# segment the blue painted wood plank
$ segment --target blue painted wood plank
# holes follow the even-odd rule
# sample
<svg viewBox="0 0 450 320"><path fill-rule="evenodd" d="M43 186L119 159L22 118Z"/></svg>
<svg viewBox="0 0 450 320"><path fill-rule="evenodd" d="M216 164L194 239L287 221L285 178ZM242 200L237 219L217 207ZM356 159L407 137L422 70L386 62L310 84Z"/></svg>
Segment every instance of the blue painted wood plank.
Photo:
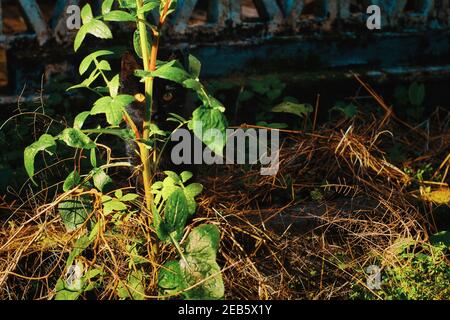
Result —
<svg viewBox="0 0 450 320"><path fill-rule="evenodd" d="M41 45L45 43L49 38L49 32L48 27L46 23L40 8L35 0L19 0L19 4L20 3L26 15L36 34L38 40Z"/></svg>

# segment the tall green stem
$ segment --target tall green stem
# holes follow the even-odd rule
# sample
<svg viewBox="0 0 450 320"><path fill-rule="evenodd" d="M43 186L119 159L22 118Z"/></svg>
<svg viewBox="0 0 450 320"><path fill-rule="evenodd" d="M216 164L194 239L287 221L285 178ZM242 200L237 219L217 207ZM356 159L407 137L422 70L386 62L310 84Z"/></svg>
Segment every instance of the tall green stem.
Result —
<svg viewBox="0 0 450 320"><path fill-rule="evenodd" d="M141 161L143 165L143 177L145 196L145 205L150 213L153 199L151 191L152 178L151 167L151 161L149 151L144 144L140 143L139 145ZM151 71L151 57L153 54L148 51L148 35L145 23L145 13L138 13L138 26L143 63L145 71ZM153 78L145 78L145 91L146 103L144 120L143 125L143 140L145 141L149 140L153 98ZM143 5L143 0L136 0L136 5L138 12L139 12Z"/></svg>

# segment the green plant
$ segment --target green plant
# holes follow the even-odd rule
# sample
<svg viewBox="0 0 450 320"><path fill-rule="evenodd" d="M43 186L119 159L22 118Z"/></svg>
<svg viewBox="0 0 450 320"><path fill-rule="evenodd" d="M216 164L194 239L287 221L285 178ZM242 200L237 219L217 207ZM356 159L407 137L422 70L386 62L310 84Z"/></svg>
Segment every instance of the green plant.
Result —
<svg viewBox="0 0 450 320"><path fill-rule="evenodd" d="M406 116L406 119L412 122L416 123L420 122L423 116L425 109L424 103L425 101L425 85L417 82L413 82L408 87L403 85L399 86L395 89L394 96L396 100L398 106L402 107Z"/></svg>
<svg viewBox="0 0 450 320"><path fill-rule="evenodd" d="M335 106L329 110L330 116L333 111L337 111L344 115L347 118L352 118L357 114L358 110L357 106L356 106L352 103L347 103L343 101L339 101L337 102L336 102Z"/></svg>
<svg viewBox="0 0 450 320"><path fill-rule="evenodd" d="M417 181L420 182L430 179L435 170L433 169L432 164L428 163L425 163L416 169L407 167L404 168L404 172L408 174L412 179Z"/></svg>
<svg viewBox="0 0 450 320"><path fill-rule="evenodd" d="M350 297L358 299L370 299L379 298L393 300L431 300L449 299L450 293L450 268L448 264L446 255L447 251L446 246L441 243L434 245L423 243L420 244L411 239L400 239L396 244L391 252L381 259L381 263L386 265L382 271L382 276L381 289L371 292L358 285L353 286L354 293Z"/></svg>
<svg viewBox="0 0 450 320"><path fill-rule="evenodd" d="M175 115L166 121L176 121L179 127L186 125L216 154L221 154L226 141L225 131L227 123L223 113L225 109L221 103L208 93L199 80L201 64L194 56L189 56L189 69L185 70L178 61L161 61L157 60L162 29L168 17L176 8L176 0L104 0L102 6L102 15L94 16L90 5L86 4L81 10L82 26L76 36L74 43L75 52L79 49L88 35L103 39L113 38L108 22L136 22L136 30L133 37L136 54L142 58L144 70L135 70L135 75L145 83L145 118L142 125L134 123L126 108L136 97L119 93L119 74L111 74L112 70L110 63L106 58L116 54L113 49L94 51L82 60L79 69L81 76L92 70L85 80L69 89L85 88L99 95L91 110L82 112L75 117L73 127L67 128L57 135L45 134L24 150L24 162L27 173L34 183L35 157L43 151L51 155L55 154L59 142L77 150L80 160L82 152L88 152L92 169L84 174L79 166L66 178L63 188L67 195L59 201L58 209L67 231L72 232L86 225L88 233L78 239L66 262L66 268L78 265L78 270L82 270L78 285L74 288L60 277L56 287L56 298L78 298L81 293L94 289L90 281L102 272L81 267L77 257L97 239L111 218L117 225L121 214L128 214L139 197L133 193L124 194L119 188L113 194L104 194L106 186L112 183L107 171L112 167L131 166L125 162L113 162L108 154L110 148L97 141L102 135L109 135L126 140L133 140L138 146L143 169L142 173L144 192L142 212L148 216L149 235L147 257L153 268L153 274L155 278L162 258L160 251L162 243L167 242L174 246L181 258L180 262L170 262L169 266L162 269L158 282L163 294L167 294L167 277L177 277L176 286L169 291L171 295L181 294L186 298L220 298L225 294L220 269L215 260L220 236L217 227L209 224L196 227L188 235L185 245L180 244L188 219L195 213L196 207L195 197L202 191L202 185L195 183L186 185L192 174L186 171L179 174L168 170L164 173L168 176L162 181L152 181L157 158L155 144L156 136L168 138L168 133L160 130L151 118L153 103L153 82L156 77L174 81L196 92L201 105L194 111L189 121ZM146 275L134 259L130 259L129 273L126 281L121 281L117 290L120 298L144 299L144 283ZM100 114L105 116L108 126L85 129L85 122L88 117ZM146 16L153 10L160 8L158 25L148 24ZM218 129L223 135L222 140L206 135L211 128ZM102 148L106 150L106 162L101 165L98 151ZM120 127L125 121L127 128ZM172 276L168 270L176 271ZM119 9L114 9L116 3Z"/></svg>

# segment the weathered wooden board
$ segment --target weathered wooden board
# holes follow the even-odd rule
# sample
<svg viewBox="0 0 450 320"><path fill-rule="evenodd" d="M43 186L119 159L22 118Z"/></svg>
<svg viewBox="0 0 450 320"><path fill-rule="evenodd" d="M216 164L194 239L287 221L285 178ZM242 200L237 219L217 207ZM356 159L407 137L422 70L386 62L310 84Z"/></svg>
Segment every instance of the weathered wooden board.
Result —
<svg viewBox="0 0 450 320"><path fill-rule="evenodd" d="M203 61L205 77L225 76L235 73L244 73L255 70L269 73L271 68L279 71L312 69L363 66L378 68L404 66L445 67L450 64L449 36L450 0L425 0L417 1L395 0L237 0L178 0L178 8L167 29L164 43L171 47L186 46ZM16 16L21 29L13 32L0 29L0 46L13 49L15 55L24 56L32 52L45 52L47 56L58 55L66 50L67 59L71 57L71 45L75 32L66 29L66 9L68 5L87 2L76 0L0 0L0 8L7 17ZM382 10L382 30L369 31L366 26L366 7L371 4L379 5ZM93 7L98 9L101 0L89 0ZM22 16L17 10L19 3L23 12ZM7 13L13 6L15 11L13 15ZM158 16L155 11L149 20ZM20 64L16 71L21 75ZM124 40L118 35L115 39ZM2 15L0 9L0 27ZM16 75L16 81L21 82Z"/></svg>

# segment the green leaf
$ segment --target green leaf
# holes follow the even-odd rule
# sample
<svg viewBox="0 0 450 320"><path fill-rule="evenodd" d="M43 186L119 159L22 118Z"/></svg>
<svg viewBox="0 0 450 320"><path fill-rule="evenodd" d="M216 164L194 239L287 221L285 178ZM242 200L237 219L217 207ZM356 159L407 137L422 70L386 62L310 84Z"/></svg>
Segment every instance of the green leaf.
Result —
<svg viewBox="0 0 450 320"><path fill-rule="evenodd" d="M104 15L110 12L114 2L114 0L104 0L102 4L102 14Z"/></svg>
<svg viewBox="0 0 450 320"><path fill-rule="evenodd" d="M192 172L187 171L183 171L180 175L180 177L183 183L187 181L192 178L193 175Z"/></svg>
<svg viewBox="0 0 450 320"><path fill-rule="evenodd" d="M92 167L96 168L97 166L96 149L97 148L92 148L90 152L90 160Z"/></svg>
<svg viewBox="0 0 450 320"><path fill-rule="evenodd" d="M289 101L285 101L276 106L272 109L272 112L283 113L287 113L296 115L302 118L306 116L312 112L313 110L312 106L308 104L302 104L294 103Z"/></svg>
<svg viewBox="0 0 450 320"><path fill-rule="evenodd" d="M197 206L197 204L195 200L195 197L201 193L203 189L202 185L198 183L192 183L184 188L183 190L185 194L187 200L188 208L189 215L193 215L195 213Z"/></svg>
<svg viewBox="0 0 450 320"><path fill-rule="evenodd" d="M186 282L186 287L196 286L188 291L181 293L185 299L198 300L216 300L224 298L224 285L219 265L214 261L206 261L191 255L186 255L186 263L184 260L180 260L180 267L184 282Z"/></svg>
<svg viewBox="0 0 450 320"><path fill-rule="evenodd" d="M189 121L187 121L187 120L180 116L176 114L172 113L168 113L171 117L166 119L169 121L169 120L172 121L177 122L181 124L183 124Z"/></svg>
<svg viewBox="0 0 450 320"><path fill-rule="evenodd" d="M142 56L141 41L140 43L141 39L140 36L139 31L140 30L136 29L133 35L133 45L136 53L142 60ZM147 44L148 52L151 52L151 43L148 42ZM152 38L148 38L148 41L152 40L150 39Z"/></svg>
<svg viewBox="0 0 450 320"><path fill-rule="evenodd" d="M203 107L210 109L214 109L220 111L220 112L224 112L225 110L225 108L221 102L212 96L204 92L204 90L199 90L201 91L197 91L197 93L200 99L203 103Z"/></svg>
<svg viewBox="0 0 450 320"><path fill-rule="evenodd" d="M103 17L105 21L125 22L127 21L131 22L135 22L136 21L135 17L131 14L127 12L118 10L113 10L106 14Z"/></svg>
<svg viewBox="0 0 450 320"><path fill-rule="evenodd" d="M270 101L272 101L280 96L285 87L285 84L281 82L279 78L275 76L268 76L263 79L259 80L252 80L248 83L253 91L261 95L265 95Z"/></svg>
<svg viewBox="0 0 450 320"><path fill-rule="evenodd" d="M87 27L86 27L83 25L78 31L75 38L74 43L74 51L77 52L84 40L87 34Z"/></svg>
<svg viewBox="0 0 450 320"><path fill-rule="evenodd" d="M96 223L90 232L89 235L84 235L77 239L72 250L67 259L66 263L66 267L72 265L76 257L80 255L94 240L96 237L98 233L99 227L99 223Z"/></svg>
<svg viewBox="0 0 450 320"><path fill-rule="evenodd" d="M122 189L119 189L115 190L114 194L117 199L121 201L122 201L123 194Z"/></svg>
<svg viewBox="0 0 450 320"><path fill-rule="evenodd" d="M109 50L99 50L90 54L84 58L80 64L79 68L79 72L81 76L82 75L87 71L90 66L95 60L96 59L101 56L110 55L114 54L115 53Z"/></svg>
<svg viewBox="0 0 450 320"><path fill-rule="evenodd" d="M103 60L98 63L97 68L98 70L107 71L111 71L111 67L108 61L104 60Z"/></svg>
<svg viewBox="0 0 450 320"><path fill-rule="evenodd" d="M84 277L88 280L93 278L99 275L101 275L105 273L100 269L93 268L95 269L91 269L86 272Z"/></svg>
<svg viewBox="0 0 450 320"><path fill-rule="evenodd" d="M165 131L160 129L156 123L150 123L149 129L150 133L149 132L150 137L157 135L162 136L167 136L168 133Z"/></svg>
<svg viewBox="0 0 450 320"><path fill-rule="evenodd" d="M107 96L101 98L95 102L91 112L92 115L104 113L106 116L107 121L110 125L117 126L122 122L123 118L123 114L125 107L134 101L134 97L129 95L119 95L113 98Z"/></svg>
<svg viewBox="0 0 450 320"><path fill-rule="evenodd" d="M189 74L193 77L191 78L197 79L199 78L201 70L201 63L195 56L191 55L189 55Z"/></svg>
<svg viewBox="0 0 450 320"><path fill-rule="evenodd" d="M185 187L185 194L192 198L195 197L201 193L203 189L203 186L199 183L193 183Z"/></svg>
<svg viewBox="0 0 450 320"><path fill-rule="evenodd" d="M83 42L87 34L91 34L97 38L106 39L111 39L112 35L111 31L105 23L101 21L96 19L92 19L81 27L78 32L74 42L74 48L75 52L77 51Z"/></svg>
<svg viewBox="0 0 450 320"><path fill-rule="evenodd" d="M94 172L93 178L94 186L101 192L104 190L105 186L112 182L112 179L107 175L103 169L94 169L95 174Z"/></svg>
<svg viewBox="0 0 450 320"><path fill-rule="evenodd" d="M412 105L418 107L422 106L423 103L425 99L425 86L422 82L422 84L415 82L410 85L408 95L409 93L409 99Z"/></svg>
<svg viewBox="0 0 450 320"><path fill-rule="evenodd" d="M145 291L144 280L144 273L138 269L137 271L133 271L128 274L126 286L124 283L120 282L117 291L120 298L123 299L130 298L134 300L144 300Z"/></svg>
<svg viewBox="0 0 450 320"><path fill-rule="evenodd" d="M202 85L198 80L194 79L188 79L182 82L183 86L188 89L191 89L198 92L202 90Z"/></svg>
<svg viewBox="0 0 450 320"><path fill-rule="evenodd" d="M206 108L202 106L198 108L193 112L192 119L189 123L189 127L200 140L208 146L208 148L215 152L218 155L222 156L223 152L223 149L226 144L226 134L227 122L225 117L221 111L217 109ZM217 130L222 134L218 135L212 134L208 134L208 130L213 129Z"/></svg>
<svg viewBox="0 0 450 320"><path fill-rule="evenodd" d="M139 14L148 12L156 8L160 5L160 1L158 0L154 0L152 1L146 2L138 11Z"/></svg>
<svg viewBox="0 0 450 320"><path fill-rule="evenodd" d="M186 255L192 255L202 259L205 261L215 261L220 239L220 233L218 227L214 225L210 224L202 224L191 231L188 236L184 247Z"/></svg>
<svg viewBox="0 0 450 320"><path fill-rule="evenodd" d="M184 227L185 227L188 215L187 206L187 201L183 191L178 187L169 197L166 202L165 206L165 210L164 217L163 221L168 232L169 233L176 232L176 239L178 240L181 238Z"/></svg>
<svg viewBox="0 0 450 320"><path fill-rule="evenodd" d="M87 149L91 149L96 147L96 144L85 134L80 130L79 129L71 128L67 128L62 132L58 138L63 141L69 146L74 148Z"/></svg>
<svg viewBox="0 0 450 320"><path fill-rule="evenodd" d="M139 198L139 195L133 193L129 193L125 195L119 200L126 202L134 201L135 200Z"/></svg>
<svg viewBox="0 0 450 320"><path fill-rule="evenodd" d="M151 72L140 70L135 70L135 75L139 77L156 77L169 80L178 83L182 84L183 82L191 77L183 68L178 61L174 60L166 63L159 66L155 71Z"/></svg>
<svg viewBox="0 0 450 320"><path fill-rule="evenodd" d="M95 19L94 19L89 22L90 23L83 25L87 28L87 33L91 34L98 38L105 39L110 39L112 38L112 34L108 26L103 22L99 20Z"/></svg>
<svg viewBox="0 0 450 320"><path fill-rule="evenodd" d="M83 24L86 24L90 22L93 18L92 8L91 8L90 4L86 4L82 9L80 13Z"/></svg>
<svg viewBox="0 0 450 320"><path fill-rule="evenodd" d="M164 174L168 177L170 177L173 181L173 183L179 183L181 181L180 176L176 173L172 171L167 170L163 172L165 173Z"/></svg>
<svg viewBox="0 0 450 320"><path fill-rule="evenodd" d="M80 113L75 117L73 127L76 129L81 129L85 121L90 114L90 112L89 111L85 111Z"/></svg>
<svg viewBox="0 0 450 320"><path fill-rule="evenodd" d="M169 237L169 233L163 220L161 216L155 206L154 205L152 209L153 217L153 222L157 236L162 241L166 241Z"/></svg>
<svg viewBox="0 0 450 320"><path fill-rule="evenodd" d="M102 74L96 69L94 70L93 70L90 76L79 84L77 85L72 86L67 89L67 91L79 88L89 88L89 86Z"/></svg>
<svg viewBox="0 0 450 320"><path fill-rule="evenodd" d="M90 198L89 199L77 197L73 197L63 201L58 204L58 211L65 226L68 233L69 232L74 231L84 224L88 216L93 210Z"/></svg>
<svg viewBox="0 0 450 320"><path fill-rule="evenodd" d="M188 236L185 247L185 257L186 261L180 259L180 270L187 287L198 285L192 289L182 294L186 299L221 299L224 295L224 286L219 266L216 261L216 253L218 248L220 237L220 232L216 226L209 224L205 224L194 228Z"/></svg>
<svg viewBox="0 0 450 320"><path fill-rule="evenodd" d="M158 281L159 291L161 295L175 295L186 288L186 283L185 285L184 279L181 273L180 265L178 261L170 261L165 263L159 271L158 277Z"/></svg>
<svg viewBox="0 0 450 320"><path fill-rule="evenodd" d="M179 180L179 178L177 178L178 180L174 180L174 178L170 176L168 176L163 180L162 185L162 189L159 191L154 192L158 194L163 198L164 202L168 199L175 190L176 190L181 188L175 184L177 184ZM158 203L157 199L154 200Z"/></svg>
<svg viewBox="0 0 450 320"><path fill-rule="evenodd" d="M119 4L121 8L131 9L135 9L136 7L136 1L134 0L119 0Z"/></svg>
<svg viewBox="0 0 450 320"><path fill-rule="evenodd" d="M108 196L103 196L102 199L103 209L105 214L109 214L116 211L125 211L127 208L127 206L119 200Z"/></svg>
<svg viewBox="0 0 450 320"><path fill-rule="evenodd" d="M55 300L65 300L63 301L77 300L82 293L82 291L81 290L73 291L67 288L63 279L58 279L57 283L55 287L56 294L55 295Z"/></svg>
<svg viewBox="0 0 450 320"><path fill-rule="evenodd" d="M35 157L39 151L45 151L51 155L53 155L56 150L56 145L55 138L49 134L45 134L40 137L38 141L35 142L29 146L25 148L24 153L24 163L26 171L30 178L32 179L34 172L34 163Z"/></svg>
<svg viewBox="0 0 450 320"><path fill-rule="evenodd" d="M163 186L163 182L161 181L157 181L153 183L152 186L152 190L160 190Z"/></svg>
<svg viewBox="0 0 450 320"><path fill-rule="evenodd" d="M195 285L191 290L181 293L184 298L191 299L221 299L224 295L224 286L219 266L216 261L216 254L218 247L220 236L218 228L214 225L206 224L193 229L187 238L184 253L184 258L179 261L169 261L160 269L159 274L158 283L160 294L165 295L175 295L188 288Z"/></svg>
<svg viewBox="0 0 450 320"><path fill-rule="evenodd" d="M336 110L337 111L342 112L346 118L350 118L354 117L357 113L358 112L357 108L354 104L350 103L351 104L347 104L343 103L345 104L340 104L330 109L330 111Z"/></svg>
<svg viewBox="0 0 450 320"><path fill-rule="evenodd" d="M71 172L65 180L65 181L63 185L63 191L66 192L77 186L80 182L80 176L77 170L73 170L75 171Z"/></svg>
<svg viewBox="0 0 450 320"><path fill-rule="evenodd" d="M125 140L127 140L131 139L131 140L135 139L134 132L130 129L107 128L98 128L100 129L85 130L94 133L113 135L119 137Z"/></svg>
<svg viewBox="0 0 450 320"><path fill-rule="evenodd" d="M117 96L119 87L120 85L120 77L118 73L109 83L109 89L111 97L115 98Z"/></svg>

